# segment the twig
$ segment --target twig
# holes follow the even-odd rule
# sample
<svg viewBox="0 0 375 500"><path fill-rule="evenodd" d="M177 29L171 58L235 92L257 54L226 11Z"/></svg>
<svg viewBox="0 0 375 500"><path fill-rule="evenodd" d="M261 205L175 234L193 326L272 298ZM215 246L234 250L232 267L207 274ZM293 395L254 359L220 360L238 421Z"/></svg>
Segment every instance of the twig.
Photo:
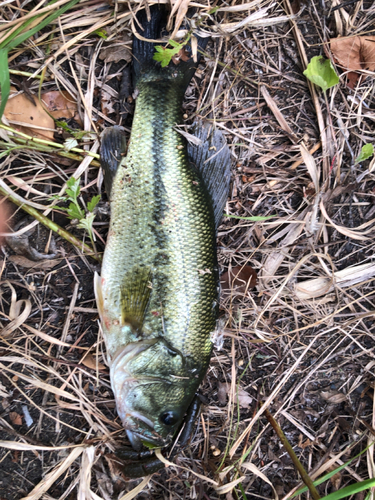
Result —
<svg viewBox="0 0 375 500"><path fill-rule="evenodd" d="M275 431L289 455L295 466L300 474L303 481L308 488L314 500L318 500L321 498L311 479L302 465L282 430L270 413L266 408L265 413L267 419Z"/></svg>

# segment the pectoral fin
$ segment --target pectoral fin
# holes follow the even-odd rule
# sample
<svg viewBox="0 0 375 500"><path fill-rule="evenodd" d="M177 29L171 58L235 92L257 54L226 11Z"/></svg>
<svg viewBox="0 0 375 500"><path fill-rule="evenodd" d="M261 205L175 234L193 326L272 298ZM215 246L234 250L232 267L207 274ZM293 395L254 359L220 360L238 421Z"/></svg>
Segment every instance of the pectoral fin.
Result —
<svg viewBox="0 0 375 500"><path fill-rule="evenodd" d="M215 129L212 124L199 122L196 123L192 133L199 139L198 144L193 144L189 142L187 149L189 160L198 171L205 185L211 200L215 218L215 228L219 226L223 211L228 197L230 181L230 168L231 164L230 151L227 145L225 138L220 130Z"/></svg>
<svg viewBox="0 0 375 500"><path fill-rule="evenodd" d="M104 129L101 138L101 147L100 151L101 161L101 165L104 171L104 179L105 187L108 199L110 196L113 180L115 176L122 159L123 159L126 151L126 139L124 133L124 128L119 126L115 126Z"/></svg>
<svg viewBox="0 0 375 500"><path fill-rule="evenodd" d="M135 267L132 271L127 273L125 277L123 286L121 288L121 322L123 325L128 324L132 326L135 330L139 330L142 326L152 290L152 275L149 267Z"/></svg>

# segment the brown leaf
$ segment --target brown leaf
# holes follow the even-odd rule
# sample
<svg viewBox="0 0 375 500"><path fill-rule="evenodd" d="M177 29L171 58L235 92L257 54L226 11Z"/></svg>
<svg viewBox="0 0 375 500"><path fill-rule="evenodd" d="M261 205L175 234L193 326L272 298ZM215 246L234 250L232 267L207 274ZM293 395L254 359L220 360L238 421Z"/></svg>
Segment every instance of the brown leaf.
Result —
<svg viewBox="0 0 375 500"><path fill-rule="evenodd" d="M49 259L38 261L33 261L25 257L18 255L10 255L8 260L20 266L28 269L43 270L48 270L53 268L61 262L61 259Z"/></svg>
<svg viewBox="0 0 375 500"><path fill-rule="evenodd" d="M229 292L232 290L238 293L243 293L247 290L251 289L255 287L257 283L257 274L255 270L250 266L238 266L231 268L230 272L226 272L221 276L220 281L223 292Z"/></svg>
<svg viewBox="0 0 375 500"><path fill-rule="evenodd" d="M9 396L9 395L6 390L6 388L0 381L0 397L5 398Z"/></svg>
<svg viewBox="0 0 375 500"><path fill-rule="evenodd" d="M106 370L106 366L100 363L97 363L97 362L94 356L90 353L89 352L81 362L84 365L89 368L96 370L97 368L100 370Z"/></svg>
<svg viewBox="0 0 375 500"><path fill-rule="evenodd" d="M325 391L327 392L322 392L321 395L326 401L332 404L337 404L341 403L347 399L346 395L341 392L337 391Z"/></svg>
<svg viewBox="0 0 375 500"><path fill-rule="evenodd" d="M69 121L72 117L82 127L82 122L79 116L78 112L77 103L73 97L65 89L61 92L57 90L52 90L51 92L47 92L42 95L42 100L44 104L53 117L58 120L65 117Z"/></svg>
<svg viewBox="0 0 375 500"><path fill-rule="evenodd" d="M229 385L230 387L230 384L219 382L218 387L218 392L217 394L219 402L224 405L227 401L227 393L229 389L227 386Z"/></svg>
<svg viewBox="0 0 375 500"><path fill-rule="evenodd" d="M129 38L125 38L121 43L117 42L113 45L103 48L100 53L99 59L103 60L107 63L112 62L118 63L121 59L127 62L131 62L132 58L130 47L125 45L126 42L129 41Z"/></svg>
<svg viewBox="0 0 375 500"><path fill-rule="evenodd" d="M339 471L330 478L330 481L332 484L334 491L338 491L340 487L342 480L342 475L340 471ZM332 466L328 467L327 471L330 472L334 471L336 467L334 465Z"/></svg>
<svg viewBox="0 0 375 500"><path fill-rule="evenodd" d="M237 394L239 406L243 408L248 408L252 402L253 398L250 396L248 392L241 388L238 388L238 390Z"/></svg>
<svg viewBox="0 0 375 500"><path fill-rule="evenodd" d="M342 38L335 38L330 41L330 47L335 60L339 64L347 70L354 72L360 70L364 70L375 71L375 36L354 36L356 37ZM353 89L359 77L357 73L348 73L348 86Z"/></svg>
<svg viewBox="0 0 375 500"><path fill-rule="evenodd" d="M23 125L14 124L14 127L18 130L34 137L36 137L49 140L54 138L54 132L55 126L54 121L43 108L42 105L36 97L35 101L36 103L35 107L26 97L25 94L19 94L12 97L16 92L15 88L12 87L10 97L5 107L4 116L10 121L21 122ZM54 130L43 130L32 127L34 126L49 128Z"/></svg>
<svg viewBox="0 0 375 500"><path fill-rule="evenodd" d="M103 90L102 89L101 98L101 107L102 113L106 116L107 116L115 112L113 99L111 95Z"/></svg>
<svg viewBox="0 0 375 500"><path fill-rule="evenodd" d="M16 412L10 412L9 415L11 421L13 425L22 425L22 416Z"/></svg>

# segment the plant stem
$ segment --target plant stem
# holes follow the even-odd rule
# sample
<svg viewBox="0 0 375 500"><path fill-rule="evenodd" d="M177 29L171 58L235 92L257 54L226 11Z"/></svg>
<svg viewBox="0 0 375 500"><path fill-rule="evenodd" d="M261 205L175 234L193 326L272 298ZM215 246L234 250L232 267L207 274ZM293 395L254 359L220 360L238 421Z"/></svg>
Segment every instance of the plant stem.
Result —
<svg viewBox="0 0 375 500"><path fill-rule="evenodd" d="M15 70L9 69L9 73L15 75L28 77L30 78L41 79L41 76L39 75L35 75L32 73L27 72L19 70Z"/></svg>
<svg viewBox="0 0 375 500"><path fill-rule="evenodd" d="M10 127L1 124L0 127L1 128L9 132L11 132L25 139L29 142L39 144L50 146L60 149L64 150L65 149L64 145L55 142L37 138L36 137L32 137L28 135L18 131ZM94 153L78 148L72 148L70 151L85 155L91 156L99 160L101 155Z"/></svg>
<svg viewBox="0 0 375 500"><path fill-rule="evenodd" d="M32 216L46 227L53 231L66 240L72 244L82 252L100 262L102 259L101 255L97 254L90 246L84 243L77 238L69 232L64 229L34 208L22 203L16 198L14 197L7 191L0 186L0 193L27 213Z"/></svg>
<svg viewBox="0 0 375 500"><path fill-rule="evenodd" d="M22 149L28 149L45 152L47 153L54 154L59 156L64 157L80 162L83 160L83 157L77 154L71 153L70 152L53 149L52 147L45 146L40 144L30 145L28 140L18 137L14 139L21 145L26 146ZM8 149L9 151L19 149L18 147L6 142L0 141L0 148ZM91 166L100 167L100 162L96 160L92 160L90 164Z"/></svg>
<svg viewBox="0 0 375 500"><path fill-rule="evenodd" d="M266 417L278 436L289 455L295 466L300 474L303 481L308 488L314 500L318 500L321 498L314 484L301 463L298 458L293 449L282 430L278 424L268 410L266 408L265 413Z"/></svg>

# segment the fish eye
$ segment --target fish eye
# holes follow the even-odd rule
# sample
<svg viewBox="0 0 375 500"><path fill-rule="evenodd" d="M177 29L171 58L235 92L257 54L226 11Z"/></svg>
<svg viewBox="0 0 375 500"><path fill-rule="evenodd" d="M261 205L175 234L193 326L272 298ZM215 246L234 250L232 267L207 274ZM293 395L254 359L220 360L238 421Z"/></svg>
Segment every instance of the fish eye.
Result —
<svg viewBox="0 0 375 500"><path fill-rule="evenodd" d="M165 411L167 412L163 412L159 417L160 422L165 425L167 426L171 426L174 425L178 422L179 418L179 417L176 412L170 411Z"/></svg>

